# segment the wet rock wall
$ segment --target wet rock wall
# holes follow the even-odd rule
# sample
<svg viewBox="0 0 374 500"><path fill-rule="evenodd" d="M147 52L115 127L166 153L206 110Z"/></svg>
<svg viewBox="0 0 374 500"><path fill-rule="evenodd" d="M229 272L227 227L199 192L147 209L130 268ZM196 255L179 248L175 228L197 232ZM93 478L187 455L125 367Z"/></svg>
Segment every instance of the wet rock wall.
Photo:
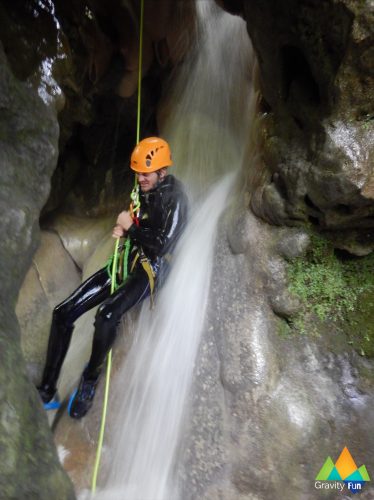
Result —
<svg viewBox="0 0 374 500"><path fill-rule="evenodd" d="M374 246L373 191L374 70L372 52L374 11L371 2L340 1L326 0L318 2L284 0L265 2L225 1L218 2L232 12L244 17L258 59L262 97L259 103L259 111L262 117L258 127L257 139L262 153L254 165L248 165L249 170L257 170L257 181L249 187L252 194L251 207L257 215L272 223L293 225L301 223L308 223L332 238L336 246L358 255L368 254Z"/></svg>

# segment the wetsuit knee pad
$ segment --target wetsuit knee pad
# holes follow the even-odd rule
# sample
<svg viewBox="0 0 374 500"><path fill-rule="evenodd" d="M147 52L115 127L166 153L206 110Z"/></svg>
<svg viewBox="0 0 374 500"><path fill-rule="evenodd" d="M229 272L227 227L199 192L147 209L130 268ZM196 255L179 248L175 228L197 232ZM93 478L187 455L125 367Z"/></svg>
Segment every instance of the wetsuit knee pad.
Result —
<svg viewBox="0 0 374 500"><path fill-rule="evenodd" d="M100 305L97 311L95 318L95 326L109 326L117 324L120 318L113 309L110 304L105 304L105 303Z"/></svg>
<svg viewBox="0 0 374 500"><path fill-rule="evenodd" d="M119 323L120 318L117 314L113 312L109 304L102 304L97 311L95 319L95 330L93 342L93 348L89 365L91 372L94 366L96 368L102 364L106 355L114 341L116 336L118 321Z"/></svg>

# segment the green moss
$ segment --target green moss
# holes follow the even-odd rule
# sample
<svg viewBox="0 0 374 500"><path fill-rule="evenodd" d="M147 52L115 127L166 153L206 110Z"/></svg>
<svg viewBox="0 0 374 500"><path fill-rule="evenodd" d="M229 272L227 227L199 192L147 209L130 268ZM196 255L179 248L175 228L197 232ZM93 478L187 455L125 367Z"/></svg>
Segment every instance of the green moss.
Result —
<svg viewBox="0 0 374 500"><path fill-rule="evenodd" d="M277 332L280 337L285 338L289 338L291 335L291 328L289 324L284 319L280 319L279 317L277 327Z"/></svg>
<svg viewBox="0 0 374 500"><path fill-rule="evenodd" d="M291 261L288 270L290 292L299 297L303 305L303 310L291 319L291 328L300 333L317 333L317 323L336 322L337 328L346 334L349 342L363 355L374 357L374 253L366 257L341 259L336 256L332 245L321 237L314 234L311 237L311 244L306 254Z"/></svg>
<svg viewBox="0 0 374 500"><path fill-rule="evenodd" d="M349 338L349 343L353 345L359 351L361 355L365 355L369 357L374 357L374 290L368 290L360 295L357 300L355 309L347 314L347 320L345 326L345 330Z"/></svg>

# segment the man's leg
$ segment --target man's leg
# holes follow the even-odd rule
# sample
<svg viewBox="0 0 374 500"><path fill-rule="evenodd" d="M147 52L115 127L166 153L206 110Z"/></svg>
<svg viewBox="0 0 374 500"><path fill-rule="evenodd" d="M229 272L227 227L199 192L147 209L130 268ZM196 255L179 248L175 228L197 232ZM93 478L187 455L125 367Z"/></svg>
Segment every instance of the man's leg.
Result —
<svg viewBox="0 0 374 500"><path fill-rule="evenodd" d="M95 322L95 331L93 341L92 353L88 364L82 375L79 386L69 405L69 414L74 418L80 418L84 416L92 405L98 379L105 359L115 340L118 324L123 314L150 295L150 287L147 275L142 267L137 267L134 273L130 274L124 284L112 295L104 301L97 311Z"/></svg>
<svg viewBox="0 0 374 500"><path fill-rule="evenodd" d="M70 343L74 327L74 322L85 312L99 304L110 295L110 279L107 273L106 269L102 269L89 278L83 283L64 301L55 307L53 314L52 322L48 346L46 361L41 384L38 388L39 392L44 403L50 402L56 392L56 386L59 374Z"/></svg>

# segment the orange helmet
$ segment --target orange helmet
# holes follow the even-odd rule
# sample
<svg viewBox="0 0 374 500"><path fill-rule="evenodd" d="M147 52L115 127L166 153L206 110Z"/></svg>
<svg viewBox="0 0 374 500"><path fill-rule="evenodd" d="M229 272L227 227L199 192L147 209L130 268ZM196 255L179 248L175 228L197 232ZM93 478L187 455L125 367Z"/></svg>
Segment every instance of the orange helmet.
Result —
<svg viewBox="0 0 374 500"><path fill-rule="evenodd" d="M156 171L164 167L168 167L172 165L172 160L170 148L166 141L157 137L149 137L140 141L132 152L130 166L135 172L144 173Z"/></svg>

